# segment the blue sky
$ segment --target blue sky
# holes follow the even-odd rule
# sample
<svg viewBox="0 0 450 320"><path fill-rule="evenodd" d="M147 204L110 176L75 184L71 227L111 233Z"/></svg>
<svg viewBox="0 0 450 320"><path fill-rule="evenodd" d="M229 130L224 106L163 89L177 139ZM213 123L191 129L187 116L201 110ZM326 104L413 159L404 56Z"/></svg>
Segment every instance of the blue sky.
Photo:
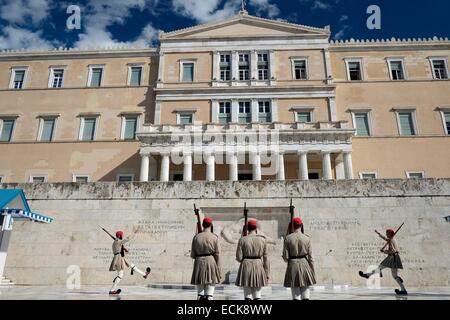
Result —
<svg viewBox="0 0 450 320"><path fill-rule="evenodd" d="M48 49L61 46L82 48L121 45L146 46L157 45L158 34L159 30L170 31L212 21L225 19L230 16L237 14L241 6L241 0L91 0L65 1L43 0L0 0L0 49L19 49L23 48ZM250 14L273 19L284 20L295 23L319 27L331 25L332 39L408 38L450 37L450 24L447 17L450 10L450 1L445 0L284 0L247 0L247 9ZM366 26L368 15L366 11L369 5L378 5L381 9L381 30L369 30ZM70 5L78 5L81 10L81 30L67 30L66 21L69 16L66 11Z"/></svg>

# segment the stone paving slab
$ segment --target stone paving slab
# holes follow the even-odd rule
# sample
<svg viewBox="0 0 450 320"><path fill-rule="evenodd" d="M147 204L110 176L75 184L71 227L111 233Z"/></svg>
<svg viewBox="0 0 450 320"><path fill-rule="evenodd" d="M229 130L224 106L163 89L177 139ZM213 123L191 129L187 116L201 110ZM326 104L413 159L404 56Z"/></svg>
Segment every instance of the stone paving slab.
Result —
<svg viewBox="0 0 450 320"><path fill-rule="evenodd" d="M80 289L70 290L63 287L33 286L15 286L8 288L0 288L0 300L194 300L196 297L196 292L192 288L186 289L166 289L162 287L155 288L140 286L125 286L121 287L123 291L122 295L113 297L106 294L110 287L100 286L84 286ZM397 297L394 293L394 288L369 289L358 287L336 286L335 288L319 287L313 288L311 295L311 300L450 300L450 287L420 288L410 288L408 297ZM243 296L242 289L234 286L220 286L216 292L215 297L216 300L242 300ZM282 287L267 287L263 289L263 300L291 300L290 290Z"/></svg>

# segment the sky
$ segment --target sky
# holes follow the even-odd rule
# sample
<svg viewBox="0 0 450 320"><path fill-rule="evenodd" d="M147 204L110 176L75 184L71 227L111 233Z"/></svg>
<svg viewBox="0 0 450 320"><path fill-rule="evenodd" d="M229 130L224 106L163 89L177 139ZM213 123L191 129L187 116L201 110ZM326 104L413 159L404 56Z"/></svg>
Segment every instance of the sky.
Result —
<svg viewBox="0 0 450 320"><path fill-rule="evenodd" d="M118 46L123 45L140 47L157 46L159 31L171 31L213 21L222 20L237 14L241 8L242 0L80 0L76 1L34 0L0 0L0 50L11 49L35 49L48 50L56 47L85 48ZM450 1L446 0L246 0L246 9L251 15L316 27L331 26L332 39L370 39L411 38L450 37L450 24L448 20L450 9ZM367 28L367 8L371 5L379 6L381 13L381 29L371 30ZM74 5L80 8L80 28L68 29L66 22L73 12L67 13L67 8Z"/></svg>

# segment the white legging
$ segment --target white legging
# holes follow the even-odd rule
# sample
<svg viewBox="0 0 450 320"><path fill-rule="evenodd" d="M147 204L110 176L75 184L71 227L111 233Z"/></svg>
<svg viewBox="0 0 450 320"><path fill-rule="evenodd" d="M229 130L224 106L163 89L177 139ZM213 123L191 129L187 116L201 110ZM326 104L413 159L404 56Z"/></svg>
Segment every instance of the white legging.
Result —
<svg viewBox="0 0 450 320"><path fill-rule="evenodd" d="M124 275L124 270L118 270L117 273L117 275L113 282L113 285L110 291L115 291L118 285L122 279ZM129 262L125 260L127 265L129 265L132 270L142 275L143 276L145 276L145 273L134 265L134 264Z"/></svg>
<svg viewBox="0 0 450 320"><path fill-rule="evenodd" d="M396 268L391 268L390 267L392 276L396 282L397 282L400 287L402 291L406 291L406 289L403 283L403 281L398 275L398 269ZM380 266L372 271L372 272L366 274L370 277L376 273L382 273L380 272L384 269L387 269L388 267L380 265Z"/></svg>
<svg viewBox="0 0 450 320"><path fill-rule="evenodd" d="M215 286L213 285L197 285L198 298L196 299L200 299L200 297L207 296L208 301L209 300L213 300L214 290L215 292Z"/></svg>
<svg viewBox="0 0 450 320"><path fill-rule="evenodd" d="M301 300L310 299L310 291L309 287L291 287L291 291L293 300Z"/></svg>
<svg viewBox="0 0 450 320"><path fill-rule="evenodd" d="M244 292L244 298L247 299L261 299L261 295L262 289L261 287L245 287L243 288Z"/></svg>

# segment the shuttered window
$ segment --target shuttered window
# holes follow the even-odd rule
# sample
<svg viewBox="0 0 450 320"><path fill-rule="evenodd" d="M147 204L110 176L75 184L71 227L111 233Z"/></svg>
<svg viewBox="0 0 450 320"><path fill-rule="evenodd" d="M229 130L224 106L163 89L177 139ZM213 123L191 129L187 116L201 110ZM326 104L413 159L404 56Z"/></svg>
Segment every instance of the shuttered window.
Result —
<svg viewBox="0 0 450 320"><path fill-rule="evenodd" d="M370 131L369 124L368 113L355 113L354 116L355 120L355 124L357 132L357 136L370 136Z"/></svg>
<svg viewBox="0 0 450 320"><path fill-rule="evenodd" d="M14 125L15 121L13 120L3 120L2 127L2 129L0 137L0 142L10 142L12 138L13 128L14 130Z"/></svg>
<svg viewBox="0 0 450 320"><path fill-rule="evenodd" d="M193 82L194 80L194 63L183 63L183 72L182 81L185 82Z"/></svg>
<svg viewBox="0 0 450 320"><path fill-rule="evenodd" d="M85 141L93 141L95 136L96 122L97 119L95 118L85 118L84 121L84 126L82 136L82 140Z"/></svg>
<svg viewBox="0 0 450 320"><path fill-rule="evenodd" d="M49 142L53 140L54 131L55 125L55 119L44 119L43 122L42 127L42 131L40 141L47 142Z"/></svg>
<svg viewBox="0 0 450 320"><path fill-rule="evenodd" d="M450 112L444 112L445 126L447 134L449 134L450 136Z"/></svg>
<svg viewBox="0 0 450 320"><path fill-rule="evenodd" d="M132 140L136 138L137 124L137 117L126 117L125 119L124 138L126 140Z"/></svg>
<svg viewBox="0 0 450 320"><path fill-rule="evenodd" d="M90 87L100 87L102 82L103 68L92 68L92 72L91 77Z"/></svg>
<svg viewBox="0 0 450 320"><path fill-rule="evenodd" d="M399 118L400 132L401 135L416 135L416 131L414 125L414 121L412 112L399 112L398 115Z"/></svg>
<svg viewBox="0 0 450 320"><path fill-rule="evenodd" d="M297 122L304 123L310 123L312 121L311 112L307 111L298 111L297 114Z"/></svg>
<svg viewBox="0 0 450 320"><path fill-rule="evenodd" d="M131 67L130 86L139 86L141 85L142 67Z"/></svg>

